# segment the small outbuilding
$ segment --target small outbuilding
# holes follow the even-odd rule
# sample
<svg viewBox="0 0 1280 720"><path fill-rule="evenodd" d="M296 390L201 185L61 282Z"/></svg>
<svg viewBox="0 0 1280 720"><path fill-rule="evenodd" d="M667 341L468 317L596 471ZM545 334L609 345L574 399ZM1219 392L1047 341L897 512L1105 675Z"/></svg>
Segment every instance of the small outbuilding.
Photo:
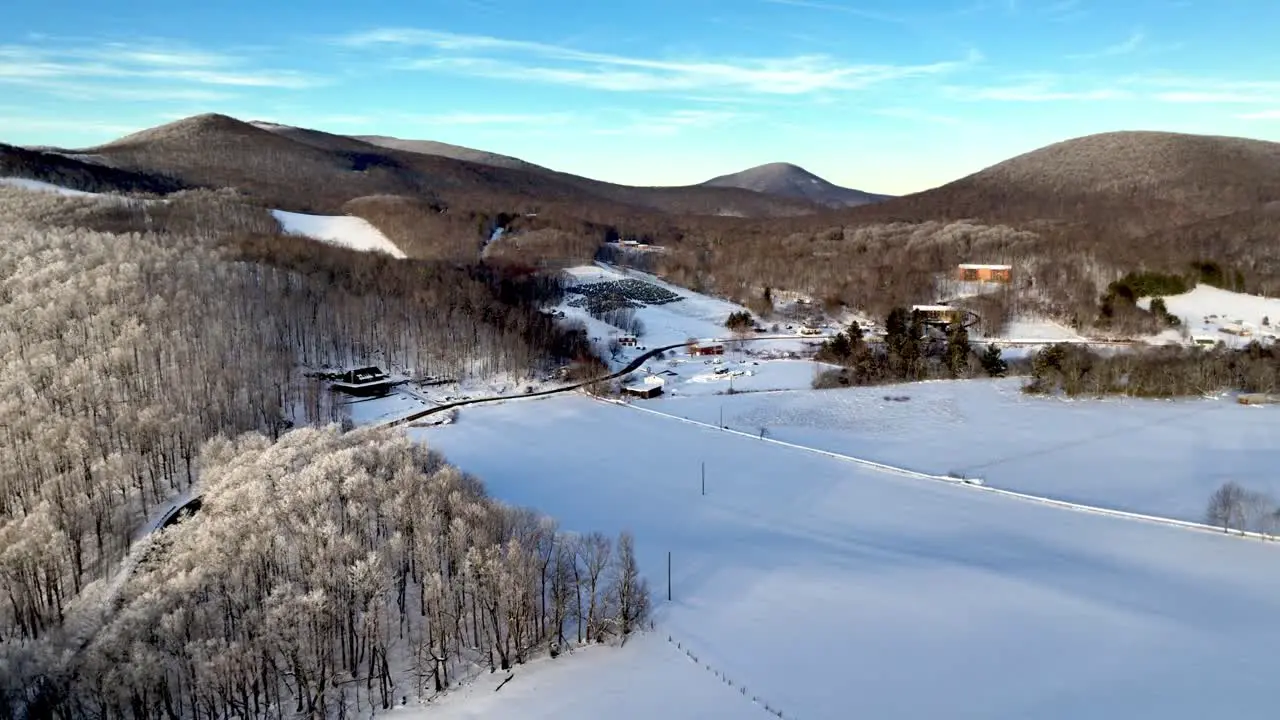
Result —
<svg viewBox="0 0 1280 720"><path fill-rule="evenodd" d="M1200 334L1191 335L1191 340L1194 346L1209 348L1215 347L1221 340L1217 337L1212 335Z"/></svg>
<svg viewBox="0 0 1280 720"><path fill-rule="evenodd" d="M361 397L386 395L395 385L400 384L391 378L389 374L374 365L350 370L342 374L330 384L333 390Z"/></svg>
<svg viewBox="0 0 1280 720"><path fill-rule="evenodd" d="M1001 264L959 264L957 270L957 279L963 282L977 282L1007 284L1012 281L1012 266Z"/></svg>
<svg viewBox="0 0 1280 720"><path fill-rule="evenodd" d="M632 383L622 387L622 395L630 397L635 397L645 399L653 398L662 395L665 383L663 378L655 376L648 376L638 383Z"/></svg>
<svg viewBox="0 0 1280 720"><path fill-rule="evenodd" d="M912 314L925 324L946 326L961 323L965 317L964 309L945 305L913 305Z"/></svg>
<svg viewBox="0 0 1280 720"><path fill-rule="evenodd" d="M690 346L689 350L689 354L693 356L713 356L725 354L725 349L723 343L710 343L704 344L701 343Z"/></svg>

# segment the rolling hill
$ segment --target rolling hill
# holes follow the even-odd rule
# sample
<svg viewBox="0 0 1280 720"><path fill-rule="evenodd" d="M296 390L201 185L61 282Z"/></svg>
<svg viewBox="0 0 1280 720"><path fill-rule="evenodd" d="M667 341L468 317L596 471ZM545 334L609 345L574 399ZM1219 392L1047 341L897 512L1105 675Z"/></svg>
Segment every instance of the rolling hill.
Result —
<svg viewBox="0 0 1280 720"><path fill-rule="evenodd" d="M706 276L700 267L715 267L714 283L745 303L763 287L788 288L881 314L892 306L936 300L938 276L965 262L1013 263L1018 280L1010 294L977 311L985 318L1030 313L1090 328L1101 321L1099 299L1110 282L1129 272L1152 271L1194 276L1204 264L1216 265L1234 281L1232 289L1267 295L1280 295L1280 247L1276 206L1280 199L1280 143L1230 137L1139 131L1097 134L1066 140L1013 157L937 188L856 207L803 217L748 219L733 227L733 244L716 243L717 228L687 229L685 238L707 238L681 256L669 256L664 272L681 283L694 283ZM1114 327L1117 334L1152 329L1137 316L1134 323ZM815 258L841 258L841 262L815 262Z"/></svg>
<svg viewBox="0 0 1280 720"><path fill-rule="evenodd" d="M605 239L630 237L665 246L660 273L679 285L708 288L746 304L766 287L785 288L879 312L889 305L930 300L937 274L961 262L1016 262L1038 312L1066 321L1092 322L1105 283L1135 269L1187 273L1192 263L1217 262L1249 292L1280 293L1280 243L1275 242L1280 196L1280 143L1225 137L1141 131L1113 132L1075 138L1024 153L932 190L889 198L835 186L793 165L773 164L688 187L629 187L558 172L513 158L425 141L353 137L263 122L249 123L221 115L201 115L154 128L88 150L48 152L5 150L11 174L56 182L60 173L81 179L64 185L91 190L136 187L234 187L267 207L296 212L358 214L374 223L411 256L471 261L498 224L521 241L505 245L525 264L590 259ZM850 262L815 262L815 258L842 258Z"/></svg>
<svg viewBox="0 0 1280 720"><path fill-rule="evenodd" d="M703 186L714 187L741 188L775 196L803 199L833 208L860 206L885 200L892 196L870 193L835 185L800 167L789 163L770 163L732 174L720 176L704 182Z"/></svg>
<svg viewBox="0 0 1280 720"><path fill-rule="evenodd" d="M1110 222L1120 218L1129 225L1139 218L1144 226L1164 226L1255 209L1280 199L1280 143L1232 137L1141 131L1123 131L1097 134L1066 140L1013 157L941 187L891 200L856 211L848 217L891 217L907 219L989 218L1003 220L1043 220L1092 221L1104 214Z"/></svg>
<svg viewBox="0 0 1280 720"><path fill-rule="evenodd" d="M396 150L451 158L490 166L549 173L556 172L547 168L513 157L471 148L430 140L413 140L377 135L352 136L365 143Z"/></svg>
<svg viewBox="0 0 1280 720"><path fill-rule="evenodd" d="M641 188L612 184L551 171L497 166L450 157L385 147L347 136L263 122L251 123L220 114L204 114L148 129L79 153L97 158L108 166L140 174L170 177L188 186L233 187L272 207L301 212L338 212L347 201L373 195L393 195L442 201L463 208L482 207L494 213L547 203L563 203L592 210L597 214L646 212L754 217L803 215L821 210L820 206L801 200L771 197L732 188Z"/></svg>

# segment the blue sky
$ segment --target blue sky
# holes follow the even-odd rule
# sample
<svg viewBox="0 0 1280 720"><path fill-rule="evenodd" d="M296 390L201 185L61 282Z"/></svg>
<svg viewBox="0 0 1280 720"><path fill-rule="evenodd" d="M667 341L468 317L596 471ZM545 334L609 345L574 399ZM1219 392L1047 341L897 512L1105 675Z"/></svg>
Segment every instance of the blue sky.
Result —
<svg viewBox="0 0 1280 720"><path fill-rule="evenodd" d="M793 161L837 183L877 192L904 193L934 187L1011 156L1061 139L1109 130L1146 129L1247 136L1280 141L1280 4L1272 0L693 0L424 0L400 2L220 0L203 4L148 0L16 2L0 25L0 142L84 146L192 114L213 111L352 134L383 134L445 141L500 152L585 176L633 184L687 184L766 162Z"/></svg>

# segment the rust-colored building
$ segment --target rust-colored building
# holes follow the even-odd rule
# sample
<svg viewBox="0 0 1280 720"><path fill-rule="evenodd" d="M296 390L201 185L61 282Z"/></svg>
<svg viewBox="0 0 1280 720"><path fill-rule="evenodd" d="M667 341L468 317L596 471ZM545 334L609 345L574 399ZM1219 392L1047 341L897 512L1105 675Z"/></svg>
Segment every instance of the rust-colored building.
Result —
<svg viewBox="0 0 1280 720"><path fill-rule="evenodd" d="M689 354L695 356L724 355L725 349L723 344L716 343L716 344L705 344L694 345L689 348Z"/></svg>
<svg viewBox="0 0 1280 720"><path fill-rule="evenodd" d="M982 264L960 264L957 269L957 279L964 282L978 282L1001 283L1006 284L1012 282L1012 265Z"/></svg>

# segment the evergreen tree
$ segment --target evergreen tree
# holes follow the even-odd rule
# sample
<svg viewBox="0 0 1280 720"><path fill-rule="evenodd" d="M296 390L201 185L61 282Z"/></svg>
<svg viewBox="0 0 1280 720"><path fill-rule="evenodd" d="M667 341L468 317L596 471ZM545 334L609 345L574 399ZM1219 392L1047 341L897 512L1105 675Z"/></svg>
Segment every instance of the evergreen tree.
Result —
<svg viewBox="0 0 1280 720"><path fill-rule="evenodd" d="M853 349L853 345L844 333L837 333L827 344L827 348L831 356L837 360L841 361L846 360L852 355Z"/></svg>
<svg viewBox="0 0 1280 720"><path fill-rule="evenodd" d="M946 353L946 364L953 378L965 375L968 368L969 356L971 351L967 329L962 326L955 326L948 334Z"/></svg>
<svg viewBox="0 0 1280 720"><path fill-rule="evenodd" d="M725 323L725 327L736 332L744 332L749 330L753 327L754 322L750 313L746 311L737 311L730 314Z"/></svg>
<svg viewBox="0 0 1280 720"><path fill-rule="evenodd" d="M1007 362L1002 357L1001 350L995 344L989 344L981 357L981 365L990 377L999 377L1004 375L1008 368Z"/></svg>
<svg viewBox="0 0 1280 720"><path fill-rule="evenodd" d="M861 327L859 323L855 320L850 325L846 332L848 336L850 344L856 348L864 342L865 332Z"/></svg>
<svg viewBox="0 0 1280 720"><path fill-rule="evenodd" d="M894 307L887 316L885 327L886 327L885 340L888 351L892 354L899 354L904 343L909 335L910 316L907 310L901 307Z"/></svg>

